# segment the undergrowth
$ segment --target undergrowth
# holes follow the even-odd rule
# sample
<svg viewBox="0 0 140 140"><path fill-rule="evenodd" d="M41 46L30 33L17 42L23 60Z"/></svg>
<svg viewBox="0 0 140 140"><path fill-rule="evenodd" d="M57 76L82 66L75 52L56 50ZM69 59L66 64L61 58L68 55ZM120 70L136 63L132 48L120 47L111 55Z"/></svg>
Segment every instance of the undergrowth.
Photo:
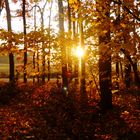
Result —
<svg viewBox="0 0 140 140"><path fill-rule="evenodd" d="M126 90L113 94L113 109L105 112L102 112L99 105L99 95L96 97L90 99L87 106L85 110L82 109L78 97L79 99L78 93L72 91L67 95L63 95L60 89L53 83L48 83L42 86L29 84L20 84L16 87L12 87L8 85L0 86L0 101L4 101L4 103L1 103L0 110L0 134L1 140L23 140L27 139L36 140L139 140L140 136L140 114L138 88L136 95L133 90Z"/></svg>

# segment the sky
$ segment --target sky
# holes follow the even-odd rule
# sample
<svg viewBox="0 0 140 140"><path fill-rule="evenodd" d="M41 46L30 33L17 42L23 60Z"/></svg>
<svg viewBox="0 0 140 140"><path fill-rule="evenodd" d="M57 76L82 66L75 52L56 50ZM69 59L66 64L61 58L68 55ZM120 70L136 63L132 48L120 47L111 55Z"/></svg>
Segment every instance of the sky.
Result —
<svg viewBox="0 0 140 140"><path fill-rule="evenodd" d="M22 17L12 17L12 30L15 32L22 32L23 30L23 22ZM55 19L58 10L57 5L58 4L53 2L52 11L52 15L51 19L52 19L51 25L54 29L58 30L58 21L56 21L56 17ZM5 28L3 29L7 29L6 14L6 13L5 9L3 9L0 16L0 29ZM44 23L45 27L48 27L48 21L50 4L48 3L45 8L44 15ZM20 9L20 4L19 2L17 3L16 4L11 2L11 0L10 1L10 3L9 3L11 11L12 11L11 14L13 16L15 16L15 12L13 12L17 10ZM33 20L34 22L33 17L31 18L27 18L27 27L30 27L27 29L27 33L28 32L32 29L34 25ZM38 26L41 25L40 13L38 11L37 15L37 24ZM43 7L45 3L45 1L44 0L40 3L39 4L40 8L44 8ZM32 15L32 17L34 13L34 9L33 8L31 12L30 12ZM34 5L33 3L32 6ZM30 7L29 9L31 9ZM38 10L38 8L36 9Z"/></svg>

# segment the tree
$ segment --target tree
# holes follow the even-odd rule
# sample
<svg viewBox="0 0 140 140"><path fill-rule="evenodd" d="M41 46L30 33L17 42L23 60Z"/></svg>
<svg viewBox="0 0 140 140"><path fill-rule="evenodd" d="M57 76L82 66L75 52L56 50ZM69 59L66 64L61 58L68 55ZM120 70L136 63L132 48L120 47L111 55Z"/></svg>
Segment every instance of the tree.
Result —
<svg viewBox="0 0 140 140"><path fill-rule="evenodd" d="M119 55L123 53L129 62L128 63L132 66L137 84L139 80L138 72L134 58L139 56L133 56L133 49L135 53L136 51L136 45L138 49L139 44L138 41L139 40L137 36L140 36L137 34L133 35L133 38L135 35L135 42L138 42L134 45L135 46L130 48L128 47L123 47L126 46L126 39L129 39L129 41L133 40L132 36L133 24L127 24L128 22L133 20L134 19L140 22L139 18L138 11L136 7L139 3L140 2L133 1L129 1L129 4L123 1L119 0L109 0L107 1L85 1L84 0L82 9L79 11L81 12L84 19L84 24L86 28L84 32L84 38L86 43L88 43L88 38L94 37L94 41L93 42L98 38L99 42L98 48L99 52L99 82L101 97L101 105L103 109L107 109L112 108L112 96L111 87L112 89L111 81L112 63L111 65L112 59L112 57L117 56L116 59L118 63L116 65L116 72L118 76L119 74L119 63L124 64L120 61L123 60ZM77 6L79 1L77 0L72 0L70 1L69 1L73 7L77 9ZM123 12L123 8L127 12L127 16L125 18L123 17L124 13ZM129 27L129 31L127 34L126 32L128 25ZM124 22L126 18L130 19L125 22ZM137 31L138 27L134 26L136 27L135 31ZM125 31L124 37L123 35L123 31ZM122 69L122 65L121 64L120 69ZM115 12L113 11L117 11L117 15ZM95 43L91 43L92 46ZM116 7L117 4L117 9Z"/></svg>
<svg viewBox="0 0 140 140"><path fill-rule="evenodd" d="M33 53L33 67L35 71L36 65L35 61L36 51L36 47ZM34 31L36 31L36 8L35 6L34 13ZM35 83L35 75L34 73L33 79L33 83ZM38 79L38 84L39 82L39 77ZM35 45L36 45L35 41L34 44ZM37 53L38 53L38 52L37 51Z"/></svg>
<svg viewBox="0 0 140 140"><path fill-rule="evenodd" d="M44 39L42 41L42 83L45 83L45 77L46 73L44 72L46 71L45 64L45 52ZM41 30L44 36L44 12L47 2L46 0L45 4L44 4L42 9L38 6L37 6L39 9L41 16Z"/></svg>
<svg viewBox="0 0 140 140"><path fill-rule="evenodd" d="M76 37L77 31L76 33L78 26L76 29L76 16L75 18L76 13L73 8L72 10L72 17L74 20L72 22L72 28L73 26L72 30L73 36L73 41ZM75 58L74 61L74 74L75 80L75 84L78 84L78 58Z"/></svg>
<svg viewBox="0 0 140 140"><path fill-rule="evenodd" d="M126 16L126 28L124 29L129 30L125 32L127 33L124 37L124 41L127 45L127 48L124 49L127 50L122 52L128 52L124 54L126 55L125 56L128 62L128 67L126 67L127 69L126 71L127 79L125 80L129 81L128 79L132 80L131 79L131 74L130 76L131 70L131 65L132 67L134 72L135 80L137 86L140 86L140 78L138 73L137 64L138 63L137 60L137 45L138 47L137 39L136 30L135 26L136 28L135 20L136 20L134 16L129 16L129 19L127 16L128 14L127 7L123 7L124 11L124 16ZM138 14L137 10L138 12L138 7L134 5L135 1L133 0L129 2L129 9L134 9L135 13L136 16ZM131 38L131 35L130 35L133 31L133 35ZM132 26L130 27L129 25L128 27L128 23ZM130 82L127 84L130 85ZM128 42L129 39L129 44ZM131 51L130 49L131 47Z"/></svg>
<svg viewBox="0 0 140 140"><path fill-rule="evenodd" d="M59 16L59 31L61 39L60 43L61 49L61 53L62 57L61 55L62 59L61 57L62 61L62 80L63 86L62 84L63 90L63 92L66 93L68 88L68 79L66 75L67 73L67 68L66 53L66 46L64 44L64 17L63 4L62 0L58 0L58 4Z"/></svg>
<svg viewBox="0 0 140 140"><path fill-rule="evenodd" d="M50 81L50 52L51 54L50 50L51 46L50 44L51 44L50 40L51 40L50 32L51 28L50 25L51 27L51 21L52 9L53 1L51 1L50 11L49 16L49 22L48 26L49 30L49 43L48 48L49 46L48 55L48 81Z"/></svg>
<svg viewBox="0 0 140 140"><path fill-rule="evenodd" d="M93 6L96 4L94 2L90 2L86 1L87 3L82 7L82 11L84 11L84 12L81 13L81 10L80 13L82 15L85 21L86 25L92 28L92 31L95 31L94 34L97 34L96 39L98 35L99 41L99 81L101 97L101 106L103 109L107 109L112 108L112 101L111 82L111 52L109 51L111 47L109 44L111 39L110 36L110 16L109 18L110 12L110 1L105 2L101 1L97 1L96 6L96 13L95 10L92 10ZM83 27L81 23L80 26L80 43L83 47L84 41L83 43L85 37L83 36L89 36L86 38L90 38L90 36L93 36L93 32L89 35L83 33ZM84 88L85 84L84 77L85 79L85 58L83 58L82 67L83 67L82 74L83 77L81 82L81 92L82 90L84 91L83 93L85 94ZM87 16L88 14L91 16L96 16L96 18L91 18ZM93 29L94 26L95 29L97 25L99 25L97 30ZM86 15L84 10L87 10ZM89 14L88 13L92 11L94 12ZM89 10L90 5L92 8L90 9ZM95 27L94 25L93 27L94 23L95 21ZM75 4L75 1L72 3ZM93 21L92 25L91 22L91 21ZM81 21L81 19L78 20ZM89 22L90 20L90 24ZM96 24L97 23L99 24Z"/></svg>
<svg viewBox="0 0 140 140"><path fill-rule="evenodd" d="M23 7L22 8L23 12L22 10L23 21L23 25L24 39L24 83L28 82L27 81L27 49L26 36L26 6L25 8L26 4L26 0L23 0Z"/></svg>
<svg viewBox="0 0 140 140"><path fill-rule="evenodd" d="M72 25L71 27L72 23L72 19L71 21L72 17L71 19L72 12L69 2L69 0L67 0L68 5L67 6L67 14L68 18L67 16L68 20L68 32L70 40L72 39ZM72 72L72 64L71 51L71 44L67 46L67 50L68 60L68 70L71 74Z"/></svg>
<svg viewBox="0 0 140 140"><path fill-rule="evenodd" d="M10 70L10 74L9 78L10 82L14 83L14 56L12 52L10 50L9 57ZM7 21L8 31L11 32L12 32L11 21L11 15L10 11L9 2L8 0L5 0L6 10L7 17ZM12 47L11 40L8 40L9 44L7 44L11 47L10 48Z"/></svg>
<svg viewBox="0 0 140 140"><path fill-rule="evenodd" d="M100 22L99 46L99 77L100 93L101 101L100 101L102 109L108 109L112 108L112 100L111 83L111 56L110 47L109 42L110 44L110 17L109 19L110 13L110 0L109 0L105 2L101 1L98 1L99 7L97 7L97 9L99 12L102 12L102 14L100 13L101 17L98 17Z"/></svg>
<svg viewBox="0 0 140 140"><path fill-rule="evenodd" d="M86 87L86 82L85 77L86 79L85 66L85 56L82 56L81 59L81 79L80 83L81 82L80 84L81 88L80 86L81 97L81 101L84 106L84 108L87 104L87 100L86 89L85 85ZM84 37L83 21L82 16L80 10L79 12L79 18L78 16L79 24L79 31L80 37L79 35L80 41L80 45L83 50L85 50L85 46L84 41L85 40ZM81 9L81 8L82 7L78 8Z"/></svg>
<svg viewBox="0 0 140 140"><path fill-rule="evenodd" d="M126 83L126 87L129 87L130 85L130 79L131 67L133 68L134 76L136 84L139 86L140 80L138 73L137 64L137 56L138 58L137 47L139 43L137 42L138 38L139 38L137 33L136 32L137 29L135 28L137 24L136 24L135 20L139 20L138 16L138 10L136 5L139 4L134 1L135 0L129 1L129 5L128 6L125 2L123 3L119 0L118 2L114 2L120 7L120 5L123 10L121 10L122 13L120 13L118 17L117 17L115 22L120 24L119 25L120 31L118 32L123 32L123 36L118 37L123 39L122 40L119 45L124 44L120 47L120 51L124 54L126 61L125 65L126 79L125 78ZM121 17L120 14L122 15Z"/></svg>

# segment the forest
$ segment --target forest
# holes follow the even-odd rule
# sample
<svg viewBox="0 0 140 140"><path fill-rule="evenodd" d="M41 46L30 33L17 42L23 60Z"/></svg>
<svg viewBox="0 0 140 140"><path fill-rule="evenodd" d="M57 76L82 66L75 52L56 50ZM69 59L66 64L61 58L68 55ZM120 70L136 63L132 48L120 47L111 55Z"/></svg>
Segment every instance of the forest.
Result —
<svg viewBox="0 0 140 140"><path fill-rule="evenodd" d="M0 140L79 140L140 140L140 0L0 0L0 30Z"/></svg>

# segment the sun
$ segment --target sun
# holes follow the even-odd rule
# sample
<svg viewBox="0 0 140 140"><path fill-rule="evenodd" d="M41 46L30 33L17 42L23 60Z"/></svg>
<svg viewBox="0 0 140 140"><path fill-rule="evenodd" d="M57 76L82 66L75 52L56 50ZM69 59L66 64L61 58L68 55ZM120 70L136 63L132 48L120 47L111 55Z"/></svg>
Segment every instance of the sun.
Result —
<svg viewBox="0 0 140 140"><path fill-rule="evenodd" d="M79 45L76 49L76 56L80 57L80 58L84 55L84 51Z"/></svg>
<svg viewBox="0 0 140 140"><path fill-rule="evenodd" d="M79 58L83 57L84 53L84 50L79 46L75 48L72 48L72 54Z"/></svg>

